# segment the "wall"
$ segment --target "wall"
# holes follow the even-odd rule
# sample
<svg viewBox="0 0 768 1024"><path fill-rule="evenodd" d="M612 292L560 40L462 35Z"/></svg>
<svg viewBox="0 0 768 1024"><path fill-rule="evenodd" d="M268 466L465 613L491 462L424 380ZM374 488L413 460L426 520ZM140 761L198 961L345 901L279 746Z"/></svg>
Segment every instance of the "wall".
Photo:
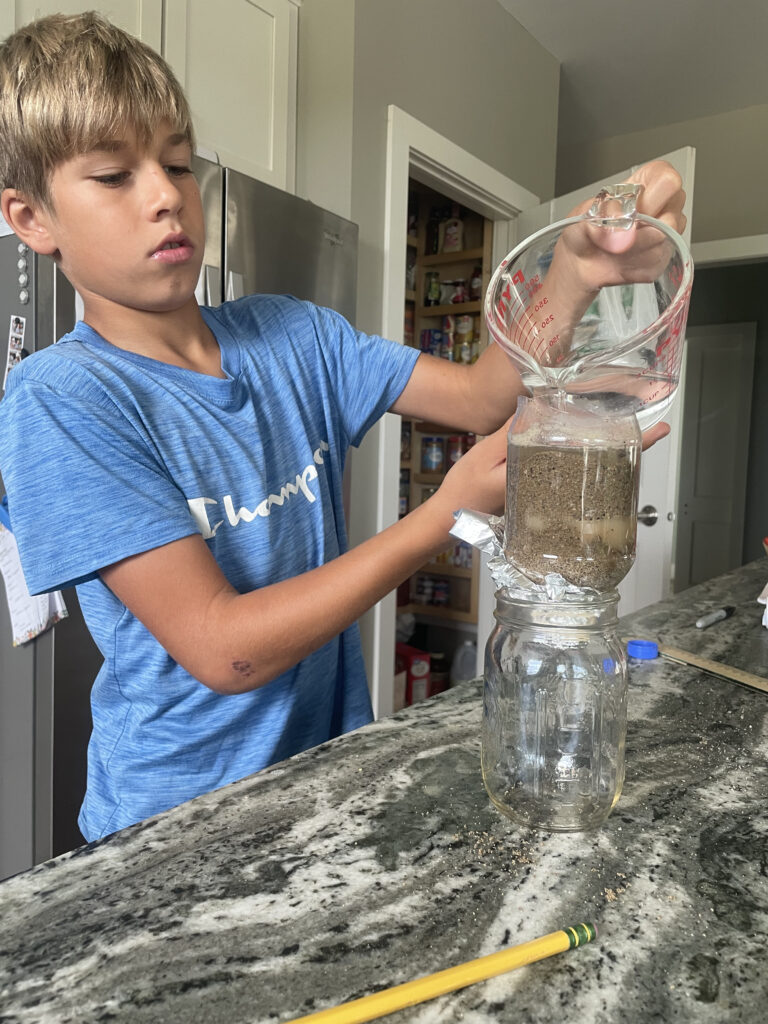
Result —
<svg viewBox="0 0 768 1024"><path fill-rule="evenodd" d="M299 20L299 69L297 131L297 190L299 194L354 220L360 227L357 325L373 333L381 330L385 185L388 105L393 104L545 200L554 194L559 78L559 64L494 0L303 0ZM388 524L396 514L396 494L385 496L381 476L380 431L375 427L352 457L350 539L355 544ZM371 614L361 620L364 649L370 673L375 645Z"/></svg>
<svg viewBox="0 0 768 1024"><path fill-rule="evenodd" d="M692 242L698 242L768 233L768 191L765 187L765 169L768 164L768 105L759 105L726 113L663 126L650 130L607 138L591 144L559 148L557 156L556 194L564 193L622 168L687 145L696 147L696 161L692 229Z"/></svg>
<svg viewBox="0 0 768 1024"><path fill-rule="evenodd" d="M689 315L689 325L700 325L756 321L757 325L753 391L747 481L743 557L744 563L763 556L762 538L768 535L768 262L696 270Z"/></svg>
<svg viewBox="0 0 768 1024"><path fill-rule="evenodd" d="M299 89L297 155L297 192L354 220L360 225L360 282L358 292L358 324L368 331L380 329L385 170L388 105L393 103L545 200L554 194L559 65L495 0L305 0L299 15ZM345 205L345 188L351 183L351 208Z"/></svg>
<svg viewBox="0 0 768 1024"><path fill-rule="evenodd" d="M387 104L394 104L542 198L550 198L554 190L559 72L559 64L493 0L357 0L355 23L355 86L353 181L353 218L359 222L364 250L360 268L360 323L366 329L377 330L380 314Z"/></svg>

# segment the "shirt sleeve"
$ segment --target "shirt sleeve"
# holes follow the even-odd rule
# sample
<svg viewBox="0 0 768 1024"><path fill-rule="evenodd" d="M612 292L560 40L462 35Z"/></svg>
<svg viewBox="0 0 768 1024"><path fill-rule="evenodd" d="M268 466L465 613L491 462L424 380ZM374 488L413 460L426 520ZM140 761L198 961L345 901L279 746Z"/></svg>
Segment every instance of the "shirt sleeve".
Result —
<svg viewBox="0 0 768 1024"><path fill-rule="evenodd" d="M9 501L9 512L29 593L38 594L95 579L99 570L124 558L198 532L184 496L169 477L154 447L95 384L64 392L38 381L21 379L0 404L0 466Z"/></svg>
<svg viewBox="0 0 768 1024"><path fill-rule="evenodd" d="M340 417L351 444L358 445L367 431L391 406L401 394L410 377L419 354L417 349L374 335L368 335L355 329L340 315L329 309L308 305L310 315L313 319L322 350L322 357L337 400Z"/></svg>

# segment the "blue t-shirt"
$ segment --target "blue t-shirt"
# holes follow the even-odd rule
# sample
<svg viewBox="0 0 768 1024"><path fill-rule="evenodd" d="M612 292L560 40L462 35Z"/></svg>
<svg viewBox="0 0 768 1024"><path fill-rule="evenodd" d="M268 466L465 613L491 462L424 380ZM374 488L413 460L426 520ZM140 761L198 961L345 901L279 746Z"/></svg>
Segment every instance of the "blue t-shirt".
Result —
<svg viewBox="0 0 768 1024"><path fill-rule="evenodd" d="M23 361L8 375L6 395L0 405L0 462L26 582L33 595L75 584L86 622L105 660L92 689L93 730L88 753L88 787L78 824L89 841L242 777L371 720L371 709L357 627L352 627L270 683L252 692L220 696L190 676L100 580L98 570L124 558L200 531L230 584L242 593L306 572L346 550L341 487L345 455L404 390L418 352L356 331L338 314L289 297L254 296L201 312L219 342L225 379L208 376L116 348L82 322L57 344Z"/></svg>

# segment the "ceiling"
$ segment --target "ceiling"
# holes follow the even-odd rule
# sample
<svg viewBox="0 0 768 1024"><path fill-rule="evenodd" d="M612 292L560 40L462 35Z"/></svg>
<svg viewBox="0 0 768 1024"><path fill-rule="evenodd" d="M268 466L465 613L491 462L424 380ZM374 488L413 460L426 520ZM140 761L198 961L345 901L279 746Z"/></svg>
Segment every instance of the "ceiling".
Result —
<svg viewBox="0 0 768 1024"><path fill-rule="evenodd" d="M768 102L768 0L603 0L498 0L501 5L552 55L561 62L559 145L583 143Z"/></svg>

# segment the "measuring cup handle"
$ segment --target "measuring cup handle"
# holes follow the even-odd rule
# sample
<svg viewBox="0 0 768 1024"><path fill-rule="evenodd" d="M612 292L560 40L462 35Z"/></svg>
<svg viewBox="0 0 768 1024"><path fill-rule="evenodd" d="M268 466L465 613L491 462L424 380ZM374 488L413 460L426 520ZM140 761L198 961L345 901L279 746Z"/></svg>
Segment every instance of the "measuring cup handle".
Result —
<svg viewBox="0 0 768 1024"><path fill-rule="evenodd" d="M634 225L636 212L637 202L643 189L642 184L630 183L621 183L604 186L596 196L586 216L599 222L601 226L628 230Z"/></svg>

